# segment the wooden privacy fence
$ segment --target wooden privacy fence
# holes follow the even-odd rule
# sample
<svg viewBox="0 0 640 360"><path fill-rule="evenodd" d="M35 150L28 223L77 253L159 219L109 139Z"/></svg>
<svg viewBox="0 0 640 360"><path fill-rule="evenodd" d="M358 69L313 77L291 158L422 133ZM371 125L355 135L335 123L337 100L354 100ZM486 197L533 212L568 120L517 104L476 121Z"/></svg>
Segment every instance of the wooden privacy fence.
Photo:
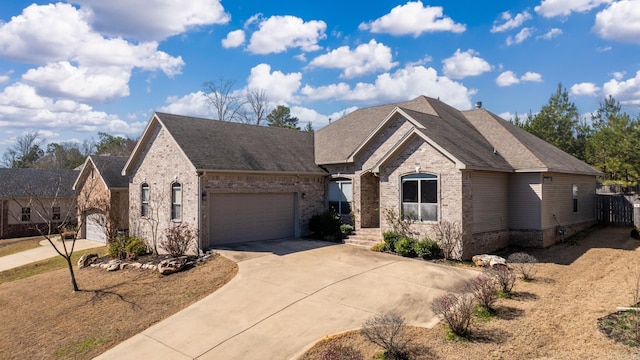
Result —
<svg viewBox="0 0 640 360"><path fill-rule="evenodd" d="M598 222L606 224L622 226L634 226L634 205L628 198L623 195L596 195L596 209Z"/></svg>

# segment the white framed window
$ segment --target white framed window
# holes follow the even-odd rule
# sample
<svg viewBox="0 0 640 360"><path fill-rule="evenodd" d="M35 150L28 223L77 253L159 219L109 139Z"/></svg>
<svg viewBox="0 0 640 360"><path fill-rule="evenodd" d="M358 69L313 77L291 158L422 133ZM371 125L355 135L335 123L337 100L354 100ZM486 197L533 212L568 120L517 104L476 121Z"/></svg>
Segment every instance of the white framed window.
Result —
<svg viewBox="0 0 640 360"><path fill-rule="evenodd" d="M328 194L329 206L332 209L338 214L343 215L347 215L351 213L353 197L352 181L348 179L336 179L330 181Z"/></svg>
<svg viewBox="0 0 640 360"><path fill-rule="evenodd" d="M21 221L26 222L31 220L31 211L30 207L22 207L21 212Z"/></svg>
<svg viewBox="0 0 640 360"><path fill-rule="evenodd" d="M438 221L438 178L436 175L419 173L403 176L401 180L402 186L402 214L403 218L408 218L420 221Z"/></svg>
<svg viewBox="0 0 640 360"><path fill-rule="evenodd" d="M180 183L173 183L171 189L171 220L181 220L182 206L182 188Z"/></svg>
<svg viewBox="0 0 640 360"><path fill-rule="evenodd" d="M150 192L150 188L148 184L144 182L141 186L141 216L145 217L149 216L149 208Z"/></svg>
<svg viewBox="0 0 640 360"><path fill-rule="evenodd" d="M575 184L573 184L572 187L573 209L573 212L576 213L578 212L578 186Z"/></svg>

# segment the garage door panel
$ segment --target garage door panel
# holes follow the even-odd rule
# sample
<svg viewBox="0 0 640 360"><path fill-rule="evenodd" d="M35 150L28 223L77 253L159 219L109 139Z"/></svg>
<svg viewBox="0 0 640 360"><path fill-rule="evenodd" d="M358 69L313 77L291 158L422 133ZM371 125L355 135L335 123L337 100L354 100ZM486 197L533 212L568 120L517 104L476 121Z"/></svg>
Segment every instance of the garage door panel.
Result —
<svg viewBox="0 0 640 360"><path fill-rule="evenodd" d="M105 221L105 215L99 212L94 212L96 213L91 213L86 216L86 237L87 239L101 242L106 243L106 232L104 227Z"/></svg>
<svg viewBox="0 0 640 360"><path fill-rule="evenodd" d="M211 244L232 243L293 237L295 225L294 193L285 193L269 194L261 193L259 194L214 194L210 197L212 201L210 206L211 230Z"/></svg>

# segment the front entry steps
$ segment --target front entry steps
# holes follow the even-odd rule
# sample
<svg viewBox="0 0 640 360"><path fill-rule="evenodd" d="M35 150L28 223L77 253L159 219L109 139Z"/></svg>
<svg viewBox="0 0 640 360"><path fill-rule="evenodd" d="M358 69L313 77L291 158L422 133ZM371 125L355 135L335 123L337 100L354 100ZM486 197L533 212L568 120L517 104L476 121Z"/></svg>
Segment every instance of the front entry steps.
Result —
<svg viewBox="0 0 640 360"><path fill-rule="evenodd" d="M382 237L380 228L362 228L353 231L343 242L347 244L363 247L370 248L377 243L382 242Z"/></svg>

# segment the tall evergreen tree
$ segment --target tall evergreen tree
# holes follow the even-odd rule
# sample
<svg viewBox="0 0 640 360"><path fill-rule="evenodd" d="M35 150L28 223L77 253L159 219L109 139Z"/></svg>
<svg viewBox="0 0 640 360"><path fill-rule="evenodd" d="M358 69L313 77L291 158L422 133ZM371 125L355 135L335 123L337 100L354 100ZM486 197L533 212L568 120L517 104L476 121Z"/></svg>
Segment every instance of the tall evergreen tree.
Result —
<svg viewBox="0 0 640 360"><path fill-rule="evenodd" d="M633 119L626 113L622 111L620 104L610 95L600 106L596 113L592 115L593 131L588 142L586 151L587 161L605 173L605 181L626 185L636 185L640 179L640 128L639 119Z"/></svg>
<svg viewBox="0 0 640 360"><path fill-rule="evenodd" d="M267 122L268 126L273 127L279 127L300 130L298 126L298 118L291 116L289 107L280 105L267 115Z"/></svg>
<svg viewBox="0 0 640 360"><path fill-rule="evenodd" d="M575 104L569 101L568 91L559 82L556 93L552 94L547 104L542 107L539 113L535 115L529 114L527 120L523 123L522 128L546 141L571 154L579 157L583 150L578 148L576 141L576 135L579 122L579 114Z"/></svg>

